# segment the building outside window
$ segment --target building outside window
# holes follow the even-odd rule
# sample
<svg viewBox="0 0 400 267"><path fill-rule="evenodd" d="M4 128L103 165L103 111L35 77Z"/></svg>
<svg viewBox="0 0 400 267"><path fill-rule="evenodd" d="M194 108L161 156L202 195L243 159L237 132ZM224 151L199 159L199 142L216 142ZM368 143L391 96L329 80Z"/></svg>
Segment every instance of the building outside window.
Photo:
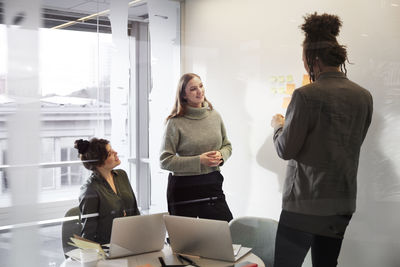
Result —
<svg viewBox="0 0 400 267"><path fill-rule="evenodd" d="M47 256L40 258L40 267L57 263L63 259L61 244L61 223L55 223L63 217L67 209L77 205L80 188L92 172L85 169L81 163L74 145L76 139L104 138L110 140L114 148L115 137L112 133L116 110L121 110L120 105L125 106L124 111L117 114L117 119L123 126L117 135L127 147L117 150L123 163L120 167L126 170L135 191L137 182L136 153L137 134L136 123L139 114L148 114L146 104L142 112L137 111L137 97L139 88L148 96L150 63L147 12L146 1L136 1L139 5L128 7L129 15L126 22L128 31L125 55L127 72L123 79L127 81L125 98L120 102L119 87L111 80L113 64L117 65L115 54L117 50L108 15L96 17L88 21L60 29L52 28L65 22L69 22L96 12L59 9L53 9L50 0L42 11L43 27L38 30L39 49L38 53L39 73L40 143L37 205L37 217L31 219L28 224L39 224L39 235L43 242L40 254ZM7 39L11 25L5 25L0 14L0 174L0 267L7 263L10 257L10 250L12 243L12 229L19 226L10 214L15 204L9 173L12 168L25 168L10 165L9 154L9 118L20 109L18 100L8 91L7 68L10 49ZM110 9L110 3L98 3L97 10L101 8ZM0 0L0 8L3 12L4 6ZM139 78L139 68L142 72Z"/></svg>

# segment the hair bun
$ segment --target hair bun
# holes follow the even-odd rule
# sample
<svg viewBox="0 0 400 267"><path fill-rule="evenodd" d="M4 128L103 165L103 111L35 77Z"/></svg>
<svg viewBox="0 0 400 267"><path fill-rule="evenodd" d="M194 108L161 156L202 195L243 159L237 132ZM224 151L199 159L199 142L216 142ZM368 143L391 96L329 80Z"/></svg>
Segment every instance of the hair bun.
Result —
<svg viewBox="0 0 400 267"><path fill-rule="evenodd" d="M338 35L340 31L340 27L342 26L342 22L338 16L334 15L326 14L319 15L315 12L314 14L309 14L304 17L305 23L301 25L301 29L303 30L305 34L307 39L311 41L317 41L326 40L328 41L335 40Z"/></svg>
<svg viewBox="0 0 400 267"><path fill-rule="evenodd" d="M86 153L89 147L90 143L89 141L81 139L75 141L74 148L76 148L77 149L79 154L83 154Z"/></svg>

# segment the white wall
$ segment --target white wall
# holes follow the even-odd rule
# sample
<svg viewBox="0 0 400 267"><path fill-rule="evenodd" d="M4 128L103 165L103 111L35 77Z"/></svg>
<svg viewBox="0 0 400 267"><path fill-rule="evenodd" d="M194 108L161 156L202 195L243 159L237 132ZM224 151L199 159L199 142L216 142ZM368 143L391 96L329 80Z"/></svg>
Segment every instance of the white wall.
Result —
<svg viewBox="0 0 400 267"><path fill-rule="evenodd" d="M224 190L235 217L245 215L264 216L278 219L281 206L281 191L285 170L285 162L277 158L271 139L270 119L274 113L284 113L282 106L284 94L271 92L273 88L285 87L288 75L292 76L297 88L301 85L302 77L305 73L301 59L301 44L303 36L299 27L305 14L317 11L337 14L344 20L339 40L348 47L349 59L354 65L347 64L348 77L371 91L373 95L375 112L370 130L362 150L358 180L358 208L348 228L338 266L400 266L400 230L400 203L400 143L398 139L400 131L400 4L399 0L350 1L342 0L326 1L308 0L299 1L235 0L185 0L182 56L183 72L199 73L205 83L206 95L223 117L233 148L233 155L221 170L225 178ZM271 80L276 76L286 79L282 83Z"/></svg>

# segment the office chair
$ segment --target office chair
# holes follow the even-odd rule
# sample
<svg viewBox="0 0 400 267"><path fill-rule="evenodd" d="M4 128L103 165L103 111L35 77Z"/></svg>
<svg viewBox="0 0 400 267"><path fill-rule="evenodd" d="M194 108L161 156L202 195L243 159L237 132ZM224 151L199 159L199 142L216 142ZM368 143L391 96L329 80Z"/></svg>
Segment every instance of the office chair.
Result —
<svg viewBox="0 0 400 267"><path fill-rule="evenodd" d="M251 247L252 251L251 252L259 257L263 261L266 266L273 266L274 261L275 245L275 241L278 224L278 222L274 220L268 218L250 217L242 217L234 219L230 223L230 227L233 244L240 244L246 247Z"/></svg>
<svg viewBox="0 0 400 267"><path fill-rule="evenodd" d="M263 261L266 266L273 266L274 262L275 244L276 234L278 226L278 222L272 219L255 217L241 217L235 219L230 222L230 227L233 244L240 244L244 246L253 248L251 252L259 257ZM302 267L312 267L310 251L309 251L303 263Z"/></svg>
<svg viewBox="0 0 400 267"><path fill-rule="evenodd" d="M64 217L72 217L76 216L77 218L73 220L64 221L62 224L62 243L64 254L67 259L66 253L73 249L75 249L76 248L72 246L67 243L70 242L70 237L71 237L75 234L80 235L82 227L80 217L80 212L79 207L73 207L67 211Z"/></svg>

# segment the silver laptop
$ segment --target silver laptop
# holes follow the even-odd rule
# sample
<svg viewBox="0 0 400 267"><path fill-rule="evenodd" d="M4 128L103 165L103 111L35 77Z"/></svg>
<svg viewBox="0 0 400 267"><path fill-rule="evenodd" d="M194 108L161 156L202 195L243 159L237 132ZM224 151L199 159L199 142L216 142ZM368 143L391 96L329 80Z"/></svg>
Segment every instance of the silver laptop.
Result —
<svg viewBox="0 0 400 267"><path fill-rule="evenodd" d="M231 232L230 234L229 224L225 221L194 218L177 216L165 215L164 217L165 225L167 229L172 249L175 253L182 254L193 255L208 258L233 262L238 260L249 252L251 248L244 247L236 245L238 251L235 256L234 245L232 245Z"/></svg>
<svg viewBox="0 0 400 267"><path fill-rule="evenodd" d="M166 213L161 213L157 214L132 216L116 218L113 221L109 250L106 258L115 258L162 250L163 246L164 248L166 232L163 217Z"/></svg>

